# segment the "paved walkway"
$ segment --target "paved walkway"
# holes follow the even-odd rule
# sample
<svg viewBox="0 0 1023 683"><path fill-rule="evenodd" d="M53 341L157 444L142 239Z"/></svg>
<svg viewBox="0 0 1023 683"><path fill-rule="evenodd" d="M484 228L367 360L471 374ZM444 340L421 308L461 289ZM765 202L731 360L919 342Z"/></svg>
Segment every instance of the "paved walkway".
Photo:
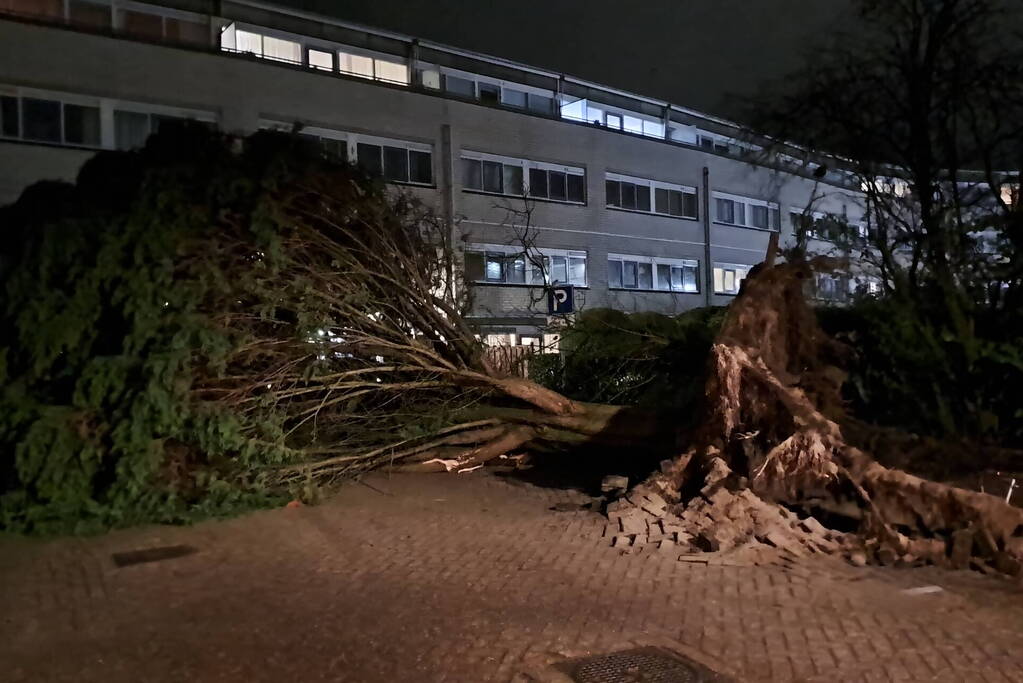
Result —
<svg viewBox="0 0 1023 683"><path fill-rule="evenodd" d="M669 647L740 681L1023 681L1023 591L1018 584L974 574L918 570L855 569L829 559L786 568L691 565L662 554L623 556L601 543L602 518L586 510L558 511L586 498L575 492L535 487L477 472L469 475L376 476L348 487L323 506L269 511L189 528L142 528L91 538L46 542L0 539L0 680L137 682L194 681L558 681L549 665L569 657L646 645ZM199 552L178 558L117 568L112 553L175 544L193 545ZM943 592L908 595L906 588L941 585Z"/></svg>

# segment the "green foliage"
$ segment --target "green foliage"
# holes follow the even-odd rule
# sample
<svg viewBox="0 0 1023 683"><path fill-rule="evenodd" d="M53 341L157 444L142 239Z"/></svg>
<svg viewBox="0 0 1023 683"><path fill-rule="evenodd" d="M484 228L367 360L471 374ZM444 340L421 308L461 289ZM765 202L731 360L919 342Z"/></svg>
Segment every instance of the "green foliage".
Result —
<svg viewBox="0 0 1023 683"><path fill-rule="evenodd" d="M243 153L233 151L228 140L200 126L163 131L139 152L99 154L84 166L74 186L42 182L0 214L4 237L0 262L0 529L41 533L83 532L143 522L184 522L276 501L278 494L265 488L260 470L295 458L284 438L283 415L270 404L243 411L201 395L199 384L228 372L232 353L250 340L245 328L223 325L221 318L244 298L272 310L280 293L273 288L280 229L268 198L308 156L290 137L254 136ZM242 269L226 267L225 255L239 246L261 256ZM298 338L317 312L294 309L295 324L281 334Z"/></svg>
<svg viewBox="0 0 1023 683"><path fill-rule="evenodd" d="M824 330L850 346L855 351L845 392L853 413L862 419L934 437L959 437L1018 447L1023 446L1023 316L997 313L979 314L972 335L959 335L932 322L941 318L894 298L865 299L848 308L830 307L818 311Z"/></svg>
<svg viewBox="0 0 1023 683"><path fill-rule="evenodd" d="M681 416L690 416L703 392L708 351L723 320L725 308L704 308L692 310L675 317L652 313L629 314L608 309L597 309L584 312L562 335L560 355L543 355L530 365L535 380L574 399L614 404L633 405L674 412Z"/></svg>

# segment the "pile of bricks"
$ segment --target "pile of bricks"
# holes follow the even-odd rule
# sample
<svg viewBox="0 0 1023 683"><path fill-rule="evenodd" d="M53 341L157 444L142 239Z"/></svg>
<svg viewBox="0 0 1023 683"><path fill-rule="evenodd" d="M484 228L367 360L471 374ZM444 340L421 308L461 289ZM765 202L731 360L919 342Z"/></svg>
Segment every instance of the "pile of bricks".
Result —
<svg viewBox="0 0 1023 683"><path fill-rule="evenodd" d="M726 489L724 482L730 473L722 460L712 464L699 495L685 503L670 505L661 494L648 485L640 485L607 505L608 522L604 534L611 545L625 553L654 552L676 554L681 561L692 561L705 553L724 554L739 554L750 557L776 558L780 555L798 557L819 553L831 554L842 551L846 540L845 534L828 529L812 517L802 519L786 508L762 500L747 488Z"/></svg>

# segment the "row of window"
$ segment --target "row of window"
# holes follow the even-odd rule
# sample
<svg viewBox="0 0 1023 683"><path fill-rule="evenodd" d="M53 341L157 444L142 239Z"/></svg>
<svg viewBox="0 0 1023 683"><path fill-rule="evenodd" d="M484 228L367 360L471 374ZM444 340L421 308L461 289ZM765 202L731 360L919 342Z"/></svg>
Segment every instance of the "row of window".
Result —
<svg viewBox="0 0 1023 683"><path fill-rule="evenodd" d="M35 91L29 91L18 95L0 95L0 136L30 141L96 148L130 149L142 146L147 138L165 122L190 118L208 122L215 120L212 114L185 111L124 102L118 102ZM104 133L104 120L109 122L108 133Z"/></svg>
<svg viewBox="0 0 1023 683"><path fill-rule="evenodd" d="M587 286L587 254L581 251L537 250L529 252L496 245L481 245L467 248L465 254L466 277L469 281L478 283L540 286L560 284ZM700 293L699 264L698 260L674 259L608 254L608 288L616 290L658 291L684 293ZM713 272L714 289L717 294L737 294L743 280L747 277L750 266L715 263Z"/></svg>
<svg viewBox="0 0 1023 683"><path fill-rule="evenodd" d="M823 240L838 243L861 244L869 237L868 225L862 224L851 224L845 217L834 214L828 214L817 212L809 212L793 210L790 214L790 218L793 229L797 233L801 231L809 239Z"/></svg>
<svg viewBox="0 0 1023 683"><path fill-rule="evenodd" d="M585 202L585 172L580 168L559 166L526 160L492 156L475 153L462 153L462 185L467 189L489 193L554 200L581 204Z"/></svg>
<svg viewBox="0 0 1023 683"><path fill-rule="evenodd" d="M715 222L730 225L776 231L780 230L780 209L778 205L770 202L717 192L713 192L714 218Z"/></svg>
<svg viewBox="0 0 1023 683"><path fill-rule="evenodd" d="M665 215L694 219L698 218L698 204L696 188L681 186L611 174L607 174L605 184L607 206L637 211L649 212Z"/></svg>

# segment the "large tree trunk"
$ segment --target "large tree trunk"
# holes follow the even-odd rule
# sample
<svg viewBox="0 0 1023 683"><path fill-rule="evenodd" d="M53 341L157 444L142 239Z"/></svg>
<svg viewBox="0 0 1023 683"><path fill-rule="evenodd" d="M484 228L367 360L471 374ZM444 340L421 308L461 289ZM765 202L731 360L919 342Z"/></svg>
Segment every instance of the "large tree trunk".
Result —
<svg viewBox="0 0 1023 683"><path fill-rule="evenodd" d="M845 418L840 390L844 375L835 364L843 350L823 334L803 297L803 283L813 274L809 263L792 263L766 267L751 275L732 307L711 354L704 418L687 452L641 485L630 495L631 506L614 507L612 517L623 527L638 507L652 520L666 511L698 548L724 550L738 546L764 544L799 554L801 548L816 551L838 550L840 542L853 561L924 562L1020 574L1023 557L1023 512L992 496L928 481L881 465L845 439L841 425ZM830 532L816 521L794 519L789 509L818 510L845 517L844 527L855 526L856 534Z"/></svg>

